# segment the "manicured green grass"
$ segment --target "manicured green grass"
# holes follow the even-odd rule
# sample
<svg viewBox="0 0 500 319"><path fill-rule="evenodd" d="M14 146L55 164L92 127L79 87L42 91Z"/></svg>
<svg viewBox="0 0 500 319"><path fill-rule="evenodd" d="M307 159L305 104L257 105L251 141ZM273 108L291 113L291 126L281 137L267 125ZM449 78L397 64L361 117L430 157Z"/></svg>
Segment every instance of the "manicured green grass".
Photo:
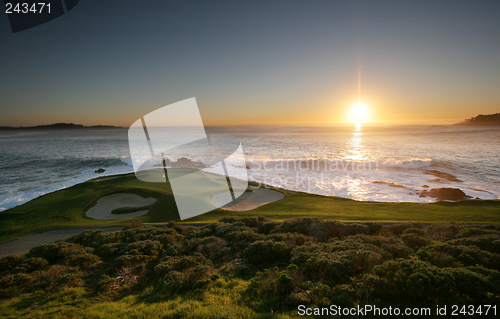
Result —
<svg viewBox="0 0 500 319"><path fill-rule="evenodd" d="M232 215L240 217L262 215L270 219L281 220L299 217L313 216L342 221L362 221L395 222L411 221L435 223L445 222L484 223L500 223L500 200L467 200L459 202L417 203L397 203L363 202L343 198L323 196L272 188L286 194L285 198L250 211L240 212L230 212L219 209L182 221L189 223L199 223L214 222L225 216ZM140 181L132 173L112 179L99 181L93 180L40 197L22 205L0 213L0 241L18 237L36 232L73 227L122 225L133 219L95 220L86 217L85 212L96 204L97 200L103 196L118 193L133 193L145 197L154 197L159 200L150 206L149 214L134 219L147 223L160 223L174 220L179 221L179 216L171 189L167 183L148 183Z"/></svg>

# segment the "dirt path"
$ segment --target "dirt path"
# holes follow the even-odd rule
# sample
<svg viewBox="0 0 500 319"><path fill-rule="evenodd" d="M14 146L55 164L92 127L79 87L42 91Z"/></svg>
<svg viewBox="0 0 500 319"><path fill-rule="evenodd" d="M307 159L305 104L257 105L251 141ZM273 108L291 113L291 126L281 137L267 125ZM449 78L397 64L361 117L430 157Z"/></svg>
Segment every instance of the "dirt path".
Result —
<svg viewBox="0 0 500 319"><path fill-rule="evenodd" d="M51 243L61 239L65 239L89 230L103 230L106 232L111 232L121 230L124 226L112 226L108 227L102 227L82 228L66 229L56 230L33 234L25 236L6 242L0 244L0 257L11 255L23 254L27 252L32 248L39 245Z"/></svg>

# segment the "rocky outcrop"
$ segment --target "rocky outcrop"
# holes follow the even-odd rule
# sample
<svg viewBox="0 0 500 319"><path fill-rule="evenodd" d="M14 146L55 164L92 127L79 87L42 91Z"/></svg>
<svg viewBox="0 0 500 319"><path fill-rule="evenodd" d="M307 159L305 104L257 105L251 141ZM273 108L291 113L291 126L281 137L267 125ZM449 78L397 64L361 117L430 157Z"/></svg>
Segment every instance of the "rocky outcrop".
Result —
<svg viewBox="0 0 500 319"><path fill-rule="evenodd" d="M439 201L445 200L450 201L458 201L466 199L473 198L472 197L465 194L462 190L455 188L434 188L430 190L424 190L420 192L419 191L420 197L430 197L435 198Z"/></svg>

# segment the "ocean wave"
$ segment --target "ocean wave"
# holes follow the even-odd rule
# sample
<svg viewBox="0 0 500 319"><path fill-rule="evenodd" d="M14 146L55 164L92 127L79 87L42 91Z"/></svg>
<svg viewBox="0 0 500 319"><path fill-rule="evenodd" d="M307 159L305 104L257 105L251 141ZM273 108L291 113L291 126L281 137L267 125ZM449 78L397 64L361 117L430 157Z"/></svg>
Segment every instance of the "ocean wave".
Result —
<svg viewBox="0 0 500 319"><path fill-rule="evenodd" d="M416 158L409 160L397 160L394 158L390 158L386 160L381 164L385 167L411 168L417 169L419 168L428 167L432 165L432 160L433 159L429 158L424 159Z"/></svg>

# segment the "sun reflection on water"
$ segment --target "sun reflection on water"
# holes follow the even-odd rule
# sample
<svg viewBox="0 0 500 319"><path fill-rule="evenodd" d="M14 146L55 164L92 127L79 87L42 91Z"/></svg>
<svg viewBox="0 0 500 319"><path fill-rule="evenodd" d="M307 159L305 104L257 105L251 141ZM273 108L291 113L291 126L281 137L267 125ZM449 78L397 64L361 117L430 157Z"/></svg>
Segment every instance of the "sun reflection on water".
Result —
<svg viewBox="0 0 500 319"><path fill-rule="evenodd" d="M355 127L351 139L347 142L346 149L344 155L345 159L352 161L357 162L365 161L369 159L370 155L366 148L363 137L362 124L358 123Z"/></svg>

